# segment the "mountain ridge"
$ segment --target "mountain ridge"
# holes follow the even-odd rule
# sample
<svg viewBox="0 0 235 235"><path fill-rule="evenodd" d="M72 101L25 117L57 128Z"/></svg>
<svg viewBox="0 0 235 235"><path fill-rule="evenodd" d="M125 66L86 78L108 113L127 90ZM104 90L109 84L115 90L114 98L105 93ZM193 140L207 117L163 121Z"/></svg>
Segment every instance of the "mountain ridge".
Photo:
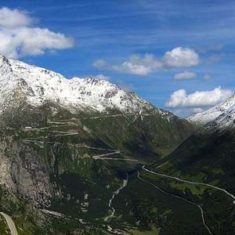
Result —
<svg viewBox="0 0 235 235"><path fill-rule="evenodd" d="M234 123L235 119L235 93L234 91L233 95L223 102L205 111L198 113L187 118L187 120L204 125L207 127L220 128L225 128L234 127L235 125Z"/></svg>
<svg viewBox="0 0 235 235"><path fill-rule="evenodd" d="M20 88L26 97L28 103L34 106L40 106L46 101L57 103L67 108L71 111L75 112L79 109L84 110L88 109L100 112L104 112L110 109L117 109L123 112L143 112L144 109L152 107L152 105L146 101L140 98L134 92L126 92L116 85L113 84L108 81L95 78L77 78L67 79L62 75L49 70L27 64L17 60L9 59L3 56L0 56L0 84L1 86L0 91L2 95L0 97L1 106L13 95L14 91Z"/></svg>

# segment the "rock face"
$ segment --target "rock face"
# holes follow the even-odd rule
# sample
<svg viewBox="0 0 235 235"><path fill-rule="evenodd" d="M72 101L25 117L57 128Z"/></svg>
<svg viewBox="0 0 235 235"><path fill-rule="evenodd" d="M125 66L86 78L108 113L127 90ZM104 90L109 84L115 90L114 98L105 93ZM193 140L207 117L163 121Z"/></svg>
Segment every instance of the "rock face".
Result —
<svg viewBox="0 0 235 235"><path fill-rule="evenodd" d="M187 121L176 116L169 112L156 108L132 92L127 92L107 81L90 78L85 79L75 78L70 80L57 73L23 63L19 61L9 60L1 55L0 60L0 197L0 203L9 214L22 214L26 213L26 217L31 213L33 222L39 212L38 208L48 211L52 214L60 215L64 214L75 221L80 218L83 224L88 218L90 223L95 224L109 215L110 209L108 203L114 192L118 189L129 172L135 172L139 164L147 163L163 157L174 149L186 139L194 130L193 126ZM57 230L52 222L53 233L42 231L34 234L67 234L68 231ZM35 209L33 213L26 210L29 203ZM1 192L6 192L12 196L7 197ZM130 218L131 224L135 223L135 218ZM115 227L121 227L118 222ZM134 213L129 210L127 214ZM100 232L95 234L107 234Z"/></svg>
<svg viewBox="0 0 235 235"><path fill-rule="evenodd" d="M0 185L4 186L7 189L14 193L25 197L31 201L41 204L48 204L48 198L50 198L52 194L52 189L51 185L49 181L49 176L46 167L44 163L42 163L40 155L35 151L33 149L23 145L15 139L12 135L10 136L6 133L1 137L0 146L0 167L1 171L0 176Z"/></svg>

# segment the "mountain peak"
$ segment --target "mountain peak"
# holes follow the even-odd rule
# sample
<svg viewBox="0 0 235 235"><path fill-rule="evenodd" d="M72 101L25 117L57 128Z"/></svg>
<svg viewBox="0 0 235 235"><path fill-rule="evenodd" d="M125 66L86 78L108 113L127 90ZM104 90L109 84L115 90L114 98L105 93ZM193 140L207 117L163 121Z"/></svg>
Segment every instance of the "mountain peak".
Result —
<svg viewBox="0 0 235 235"><path fill-rule="evenodd" d="M139 112L144 109L152 107L149 103L139 97L131 92L124 91L119 87L106 80L94 77L66 79L65 77L58 73L45 69L27 64L20 61L9 59L1 55L0 60L0 101L1 107L5 107L7 102L11 99L15 91L20 87L23 94L29 104L35 106L41 105L47 101L58 104L74 112L85 110L104 112L110 109L116 109L122 112Z"/></svg>
<svg viewBox="0 0 235 235"><path fill-rule="evenodd" d="M223 128L225 127L234 126L235 116L235 93L234 91L233 95L223 102L205 111L201 112L189 117L188 120L191 121L206 125L210 127L212 126L215 127Z"/></svg>

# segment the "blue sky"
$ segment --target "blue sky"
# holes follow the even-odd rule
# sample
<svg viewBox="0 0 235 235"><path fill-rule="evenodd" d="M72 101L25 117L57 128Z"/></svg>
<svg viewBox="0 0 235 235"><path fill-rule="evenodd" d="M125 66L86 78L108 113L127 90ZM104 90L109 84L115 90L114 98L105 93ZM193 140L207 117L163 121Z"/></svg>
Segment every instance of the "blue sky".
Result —
<svg viewBox="0 0 235 235"><path fill-rule="evenodd" d="M111 81L134 91L155 105L172 111L184 116L192 112L207 108L222 101L231 94L235 86L234 78L235 52L235 1L201 0L121 0L53 0L41 1L13 0L1 1L0 7L4 7L11 11L15 10L33 20L28 23L22 23L19 27L48 29L52 32L63 34L65 38L70 38L70 42L60 38L56 42L58 46L48 45L43 48L41 40L33 43L41 43L42 52L30 53L30 49L23 49L24 53L12 56L33 64L57 71L70 78L74 76L84 76L102 74L109 77ZM190 64L181 63L175 66L169 66L166 61L166 52L172 52L175 48L188 49L199 57ZM126 63L151 69L144 74L138 74L134 71L130 71L122 65ZM0 31L4 40L4 33L9 30L10 25L2 24L0 15ZM94 66L95 62L101 60L105 63L101 66ZM147 53L151 55L153 59L149 61L144 59ZM0 46L0 52L4 54L10 53ZM137 55L138 59L133 61L132 57ZM30 35L34 39L34 30ZM14 28L14 34L19 33ZM176 74L181 74L175 80ZM26 43L31 43L29 38ZM62 46L60 40L64 40ZM190 56L186 62L192 58Z"/></svg>

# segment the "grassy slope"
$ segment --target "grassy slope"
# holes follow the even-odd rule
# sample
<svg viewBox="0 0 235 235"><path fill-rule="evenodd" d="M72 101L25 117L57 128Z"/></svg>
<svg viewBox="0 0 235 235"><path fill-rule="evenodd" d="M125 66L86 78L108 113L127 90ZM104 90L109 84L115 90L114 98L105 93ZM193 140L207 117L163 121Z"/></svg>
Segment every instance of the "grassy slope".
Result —
<svg viewBox="0 0 235 235"><path fill-rule="evenodd" d="M165 159L168 163L163 166L158 170L166 172L176 175L180 175L183 177L193 179L207 183L211 183L215 182L219 186L224 187L231 192L235 193L235 186L233 182L235 174L234 167L235 169L235 133L234 129L229 131L222 131L208 132L202 131L192 136L187 140L175 151L171 154Z"/></svg>
<svg viewBox="0 0 235 235"><path fill-rule="evenodd" d="M175 151L170 155L164 159L164 162L160 162L150 167L155 171L169 175L192 181L208 183L225 189L234 194L235 190L234 180L235 174L235 134L234 130L226 131L211 131L209 132L202 130L188 139ZM147 174L147 178L149 179L149 177L161 187L171 192L175 193L201 205L205 210L208 223L215 234L232 234L235 230L235 210L232 199L222 192L202 186L197 186L184 183L173 180ZM157 167L162 164L160 168Z"/></svg>

